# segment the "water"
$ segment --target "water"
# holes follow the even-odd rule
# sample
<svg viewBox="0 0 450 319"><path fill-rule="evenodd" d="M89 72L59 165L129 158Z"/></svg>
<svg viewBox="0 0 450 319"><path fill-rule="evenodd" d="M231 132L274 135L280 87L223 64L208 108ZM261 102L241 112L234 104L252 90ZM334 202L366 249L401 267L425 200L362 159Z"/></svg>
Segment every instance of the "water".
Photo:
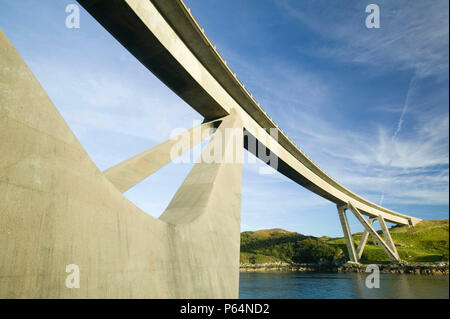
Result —
<svg viewBox="0 0 450 319"><path fill-rule="evenodd" d="M439 275L434 276L418 275L380 274L380 287L370 289L365 286L365 281L368 274L362 273L347 273L343 274L335 273L330 274L316 273L240 273L240 298L257 299L261 298L274 299L280 298L285 299L349 299L360 298L379 299L428 298L449 298L449 276Z"/></svg>

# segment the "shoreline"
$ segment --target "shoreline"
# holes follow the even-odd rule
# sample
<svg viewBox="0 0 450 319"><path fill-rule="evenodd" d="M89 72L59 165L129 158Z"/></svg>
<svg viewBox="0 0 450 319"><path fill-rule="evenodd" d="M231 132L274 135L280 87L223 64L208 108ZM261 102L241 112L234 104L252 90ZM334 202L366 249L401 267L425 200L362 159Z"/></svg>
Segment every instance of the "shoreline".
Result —
<svg viewBox="0 0 450 319"><path fill-rule="evenodd" d="M310 272L317 273L342 273L365 272L368 264L362 264L350 262L341 264L319 263L302 263L298 264L292 263L281 263L249 264L240 264L240 272L271 273L279 272L280 273L287 272L306 273ZM401 274L430 275L449 275L449 262L437 262L435 263L412 263L414 264L402 263L376 264L380 270L380 273Z"/></svg>

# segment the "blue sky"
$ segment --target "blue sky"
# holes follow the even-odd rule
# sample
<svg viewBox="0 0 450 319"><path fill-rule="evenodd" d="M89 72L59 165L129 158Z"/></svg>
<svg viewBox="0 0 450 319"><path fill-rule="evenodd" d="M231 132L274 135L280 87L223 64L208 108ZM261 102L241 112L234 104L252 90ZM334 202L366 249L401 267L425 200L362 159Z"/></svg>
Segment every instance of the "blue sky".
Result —
<svg viewBox="0 0 450 319"><path fill-rule="evenodd" d="M261 105L290 138L311 158L331 176L350 189L374 202L403 213L426 219L443 219L449 216L449 108L449 50L449 32L448 1L355 1L209 0L187 0L186 4L229 65ZM167 139L175 128L188 128L203 118L167 88L132 56L87 13L81 8L80 29L67 29L65 7L75 1L0 0L0 27L20 53L98 167L103 170L118 163ZM258 164L245 164L243 170L242 231L278 227L304 234L342 236L335 206L277 173L272 175L258 175ZM126 193L128 198L151 215L158 217L163 211L192 166L172 163ZM381 29L366 29L364 22L366 17L365 8L368 3L378 3L381 14ZM349 215L351 231L361 231L362 227Z"/></svg>

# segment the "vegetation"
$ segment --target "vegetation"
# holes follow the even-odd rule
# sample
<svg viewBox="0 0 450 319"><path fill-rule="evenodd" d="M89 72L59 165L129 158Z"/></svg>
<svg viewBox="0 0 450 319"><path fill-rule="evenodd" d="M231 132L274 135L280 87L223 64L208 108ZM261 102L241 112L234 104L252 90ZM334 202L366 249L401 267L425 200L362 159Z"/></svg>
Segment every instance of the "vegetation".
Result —
<svg viewBox="0 0 450 319"><path fill-rule="evenodd" d="M310 236L305 236L300 234L279 229L273 229L269 230L263 230L252 232L243 232L241 235L241 262L253 264L275 262L300 263L330 262L335 258L344 257L342 249L336 245L331 245L321 239Z"/></svg>
<svg viewBox="0 0 450 319"><path fill-rule="evenodd" d="M297 233L279 229L272 229L241 233L241 263L255 264L275 262L302 263L330 262L334 259L347 258L347 251L344 238L337 238L305 236ZM412 227L392 227L390 232L402 260L409 262L426 262L449 261L449 219L445 220L423 221ZM364 251L361 262L366 263L381 263L390 261L381 248L374 243L370 237ZM352 236L356 246L363 233L357 233Z"/></svg>

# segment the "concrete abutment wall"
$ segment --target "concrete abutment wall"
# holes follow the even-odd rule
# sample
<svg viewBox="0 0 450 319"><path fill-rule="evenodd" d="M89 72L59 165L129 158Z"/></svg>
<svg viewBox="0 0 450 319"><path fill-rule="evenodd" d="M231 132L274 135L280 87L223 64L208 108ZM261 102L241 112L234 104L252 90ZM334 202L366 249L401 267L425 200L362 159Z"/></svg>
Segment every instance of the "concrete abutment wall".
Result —
<svg viewBox="0 0 450 319"><path fill-rule="evenodd" d="M167 211L162 219L156 219L142 211L124 197L93 163L29 69L4 34L0 33L0 298L238 298L241 177L241 164L196 164ZM77 264L80 270L80 288L66 288L66 266L70 264ZM191 211L191 218L175 224L172 217L177 212ZM219 128L240 125L236 118L226 118Z"/></svg>

